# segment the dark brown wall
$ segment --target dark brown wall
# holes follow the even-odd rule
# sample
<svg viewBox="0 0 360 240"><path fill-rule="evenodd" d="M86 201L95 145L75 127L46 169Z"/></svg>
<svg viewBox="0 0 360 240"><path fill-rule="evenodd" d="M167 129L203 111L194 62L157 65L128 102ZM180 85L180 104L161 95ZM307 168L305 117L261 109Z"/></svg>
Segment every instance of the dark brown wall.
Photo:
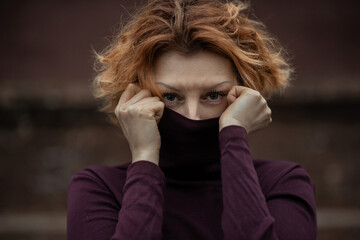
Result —
<svg viewBox="0 0 360 240"><path fill-rule="evenodd" d="M64 239L66 208L66 187L73 173L83 167L94 164L114 165L129 160L130 156L126 141L119 130L108 124L104 115L96 112L96 104L92 98L89 86L94 75L92 49L101 50L123 20L128 18L125 8L132 12L134 1L33 1L3 1L0 5L0 27L2 31L0 42L0 151L0 239ZM298 162L304 165L311 175L316 187L319 222L319 239L360 239L360 196L359 192L360 146L360 74L358 57L360 53L359 43L359 3L355 1L340 2L336 1L254 1L250 4L256 16L264 22L291 54L296 72L292 85L285 94L276 96L268 103L273 111L273 123L268 128L250 135L250 147L254 157Z"/></svg>

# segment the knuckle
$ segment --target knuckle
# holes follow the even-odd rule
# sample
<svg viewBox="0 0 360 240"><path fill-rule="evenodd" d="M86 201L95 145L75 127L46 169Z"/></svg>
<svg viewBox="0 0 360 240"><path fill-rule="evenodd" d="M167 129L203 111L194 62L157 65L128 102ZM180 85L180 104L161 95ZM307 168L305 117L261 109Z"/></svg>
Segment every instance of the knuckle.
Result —
<svg viewBox="0 0 360 240"><path fill-rule="evenodd" d="M265 112L267 115L271 115L272 111L268 106L267 106L265 110Z"/></svg>
<svg viewBox="0 0 360 240"><path fill-rule="evenodd" d="M151 96L151 93L149 89L144 89L140 91L143 92L144 95L147 96Z"/></svg>
<svg viewBox="0 0 360 240"><path fill-rule="evenodd" d="M115 109L115 114L118 116L122 116L126 113L127 109L127 108L124 103L123 105L119 106Z"/></svg>
<svg viewBox="0 0 360 240"><path fill-rule="evenodd" d="M121 104L118 108L119 111L122 112L126 111L128 107L126 104Z"/></svg>
<svg viewBox="0 0 360 240"><path fill-rule="evenodd" d="M245 89L243 92L243 94L249 96L253 95L250 89Z"/></svg>
<svg viewBox="0 0 360 240"><path fill-rule="evenodd" d="M265 106L267 109L268 105L267 107L267 102L263 97L259 97L261 98L258 98L261 104Z"/></svg>
<svg viewBox="0 0 360 240"><path fill-rule="evenodd" d="M134 87L136 87L136 84L132 82L127 85L131 88Z"/></svg>
<svg viewBox="0 0 360 240"><path fill-rule="evenodd" d="M127 111L130 113L135 113L137 111L137 107L133 106L135 105L131 105L127 107Z"/></svg>
<svg viewBox="0 0 360 240"><path fill-rule="evenodd" d="M244 93L252 96L257 98L261 97L260 93L257 91L253 89L247 88L249 89L244 90Z"/></svg>
<svg viewBox="0 0 360 240"><path fill-rule="evenodd" d="M271 115L266 115L265 117L267 118L264 118L268 121L271 121Z"/></svg>
<svg viewBox="0 0 360 240"><path fill-rule="evenodd" d="M260 93L261 92L259 92L255 90L253 90L254 95L257 97L262 97Z"/></svg>
<svg viewBox="0 0 360 240"><path fill-rule="evenodd" d="M259 92L253 89L249 89L251 88L247 89L247 92L252 95L257 97L261 96Z"/></svg>
<svg viewBox="0 0 360 240"><path fill-rule="evenodd" d="M125 89L125 91L131 89L135 87L135 85L133 83L129 83Z"/></svg>
<svg viewBox="0 0 360 240"><path fill-rule="evenodd" d="M121 110L119 109L123 106L117 105L114 111L114 112L116 115L120 113Z"/></svg>
<svg viewBox="0 0 360 240"><path fill-rule="evenodd" d="M140 106L137 107L137 112L142 113L144 113L146 109L146 107L140 105Z"/></svg>
<svg viewBox="0 0 360 240"><path fill-rule="evenodd" d="M246 88L242 91L244 91L244 93L250 93L254 91L254 90L250 88Z"/></svg>
<svg viewBox="0 0 360 240"><path fill-rule="evenodd" d="M165 107L165 103L160 101L161 102L156 103L158 104L157 107L161 109L163 109Z"/></svg>
<svg viewBox="0 0 360 240"><path fill-rule="evenodd" d="M266 101L259 92L256 91L254 94L254 95L257 99L263 103L266 102Z"/></svg>

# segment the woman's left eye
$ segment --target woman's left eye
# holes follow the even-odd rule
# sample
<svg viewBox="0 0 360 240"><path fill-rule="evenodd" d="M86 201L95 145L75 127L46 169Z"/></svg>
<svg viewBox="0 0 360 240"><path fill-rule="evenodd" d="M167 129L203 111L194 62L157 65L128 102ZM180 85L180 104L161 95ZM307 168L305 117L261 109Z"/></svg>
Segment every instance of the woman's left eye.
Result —
<svg viewBox="0 0 360 240"><path fill-rule="evenodd" d="M222 92L214 91L212 91L206 94L206 99L209 100L211 101L209 102L217 102L221 101L224 96L226 96L226 94Z"/></svg>

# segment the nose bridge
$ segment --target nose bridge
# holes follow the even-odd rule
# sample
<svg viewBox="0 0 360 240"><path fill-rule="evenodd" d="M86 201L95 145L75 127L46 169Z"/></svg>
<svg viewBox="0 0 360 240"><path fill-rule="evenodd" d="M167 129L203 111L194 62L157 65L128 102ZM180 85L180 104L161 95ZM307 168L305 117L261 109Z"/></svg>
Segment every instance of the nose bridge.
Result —
<svg viewBox="0 0 360 240"><path fill-rule="evenodd" d="M199 101L195 98L188 98L186 102L186 114L188 118L196 120L200 120L200 116Z"/></svg>

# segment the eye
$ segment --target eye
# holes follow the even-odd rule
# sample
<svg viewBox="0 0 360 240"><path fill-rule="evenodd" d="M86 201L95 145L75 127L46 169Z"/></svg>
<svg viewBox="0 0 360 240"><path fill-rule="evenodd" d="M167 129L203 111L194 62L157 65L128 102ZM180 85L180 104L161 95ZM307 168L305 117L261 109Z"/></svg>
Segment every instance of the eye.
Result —
<svg viewBox="0 0 360 240"><path fill-rule="evenodd" d="M163 95L164 99L166 99L168 101L174 101L176 98L176 94L172 93L164 93Z"/></svg>
<svg viewBox="0 0 360 240"><path fill-rule="evenodd" d="M217 91L212 91L206 94L206 100L209 100L210 103L216 103L221 102L224 96L226 96L226 93Z"/></svg>
<svg viewBox="0 0 360 240"><path fill-rule="evenodd" d="M211 100L215 100L219 98L220 96L221 95L217 92L212 92L208 94L209 99Z"/></svg>
<svg viewBox="0 0 360 240"><path fill-rule="evenodd" d="M166 92L162 94L163 98L164 98L164 102L169 105L174 105L178 103L181 99L181 98L178 94L174 93Z"/></svg>

